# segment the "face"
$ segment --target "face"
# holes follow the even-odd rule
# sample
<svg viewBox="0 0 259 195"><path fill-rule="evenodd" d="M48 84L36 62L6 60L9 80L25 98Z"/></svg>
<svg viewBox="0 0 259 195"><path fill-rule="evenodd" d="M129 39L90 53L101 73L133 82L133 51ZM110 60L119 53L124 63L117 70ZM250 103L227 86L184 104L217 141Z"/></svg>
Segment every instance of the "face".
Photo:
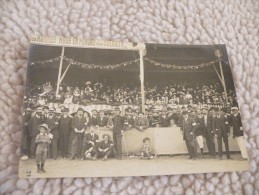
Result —
<svg viewBox="0 0 259 195"><path fill-rule="evenodd" d="M233 110L233 114L238 114L238 110Z"/></svg>
<svg viewBox="0 0 259 195"><path fill-rule="evenodd" d="M174 120L170 120L171 127L172 126L176 123L175 122Z"/></svg>
<svg viewBox="0 0 259 195"><path fill-rule="evenodd" d="M201 114L201 110L197 110L197 114L200 115Z"/></svg>
<svg viewBox="0 0 259 195"><path fill-rule="evenodd" d="M106 134L104 137L104 141L107 142L109 138Z"/></svg>
<svg viewBox="0 0 259 195"><path fill-rule="evenodd" d="M49 117L53 117L54 115L54 113L49 113L48 115Z"/></svg>
<svg viewBox="0 0 259 195"><path fill-rule="evenodd" d="M95 128L91 127L90 130L91 133L94 133L95 132Z"/></svg>
<svg viewBox="0 0 259 195"><path fill-rule="evenodd" d="M143 118L143 114L141 112L139 115L139 118Z"/></svg>
<svg viewBox="0 0 259 195"><path fill-rule="evenodd" d="M182 116L184 117L182 118L187 119L188 118L188 114L186 114Z"/></svg>
<svg viewBox="0 0 259 195"><path fill-rule="evenodd" d="M78 116L83 116L83 111L78 111Z"/></svg>
<svg viewBox="0 0 259 195"><path fill-rule="evenodd" d="M40 133L44 134L45 132L45 128L44 127L40 127Z"/></svg>
<svg viewBox="0 0 259 195"><path fill-rule="evenodd" d="M100 113L101 118L102 117L104 117L104 112L102 110Z"/></svg>
<svg viewBox="0 0 259 195"><path fill-rule="evenodd" d="M97 111L93 111L93 113L92 111L93 115L97 115Z"/></svg>
<svg viewBox="0 0 259 195"><path fill-rule="evenodd" d="M119 109L118 111L117 109L115 112L116 115L119 115L120 113Z"/></svg>

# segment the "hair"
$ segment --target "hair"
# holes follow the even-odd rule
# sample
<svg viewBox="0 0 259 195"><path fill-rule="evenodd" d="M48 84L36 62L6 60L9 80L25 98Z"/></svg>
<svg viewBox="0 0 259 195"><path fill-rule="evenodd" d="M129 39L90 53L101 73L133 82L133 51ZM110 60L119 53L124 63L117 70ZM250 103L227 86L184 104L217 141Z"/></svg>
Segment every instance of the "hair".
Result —
<svg viewBox="0 0 259 195"><path fill-rule="evenodd" d="M148 142L146 141L150 141L150 138L147 137L143 139L143 143Z"/></svg>

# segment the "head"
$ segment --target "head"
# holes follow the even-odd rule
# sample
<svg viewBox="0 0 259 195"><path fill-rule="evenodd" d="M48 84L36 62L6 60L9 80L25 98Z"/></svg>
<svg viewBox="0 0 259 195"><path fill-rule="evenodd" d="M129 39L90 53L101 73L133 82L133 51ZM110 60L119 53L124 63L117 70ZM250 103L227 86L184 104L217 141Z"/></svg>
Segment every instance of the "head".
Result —
<svg viewBox="0 0 259 195"><path fill-rule="evenodd" d="M232 108L232 112L234 115L238 114L238 110L239 109L235 108L233 110Z"/></svg>
<svg viewBox="0 0 259 195"><path fill-rule="evenodd" d="M100 113L100 117L104 117L105 115L104 111L102 110L100 110L99 115Z"/></svg>
<svg viewBox="0 0 259 195"><path fill-rule="evenodd" d="M92 110L92 114L93 116L97 116L98 111L96 110Z"/></svg>
<svg viewBox="0 0 259 195"><path fill-rule="evenodd" d="M198 109L196 110L198 115L201 115L202 113L200 109Z"/></svg>
<svg viewBox="0 0 259 195"><path fill-rule="evenodd" d="M182 114L183 118L186 119L188 118L188 112L187 111L183 111Z"/></svg>
<svg viewBox="0 0 259 195"><path fill-rule="evenodd" d="M150 144L150 138L147 137L143 139L143 143L146 144Z"/></svg>
<svg viewBox="0 0 259 195"><path fill-rule="evenodd" d="M93 133L97 132L96 131L96 127L95 126L91 126L90 128L90 132Z"/></svg>
<svg viewBox="0 0 259 195"><path fill-rule="evenodd" d="M138 116L141 120L144 116L144 113L142 112L141 111L138 115Z"/></svg>
<svg viewBox="0 0 259 195"><path fill-rule="evenodd" d="M47 133L48 129L48 125L46 124L42 124L41 126L40 124L39 130L41 134L43 134Z"/></svg>
<svg viewBox="0 0 259 195"><path fill-rule="evenodd" d="M103 136L103 140L106 142L108 142L109 138L109 135L108 134L104 134Z"/></svg>
<svg viewBox="0 0 259 195"><path fill-rule="evenodd" d="M119 108L115 108L115 115L120 115L120 109Z"/></svg>
<svg viewBox="0 0 259 195"><path fill-rule="evenodd" d="M175 125L175 120L173 119L170 120L170 125L173 126Z"/></svg>

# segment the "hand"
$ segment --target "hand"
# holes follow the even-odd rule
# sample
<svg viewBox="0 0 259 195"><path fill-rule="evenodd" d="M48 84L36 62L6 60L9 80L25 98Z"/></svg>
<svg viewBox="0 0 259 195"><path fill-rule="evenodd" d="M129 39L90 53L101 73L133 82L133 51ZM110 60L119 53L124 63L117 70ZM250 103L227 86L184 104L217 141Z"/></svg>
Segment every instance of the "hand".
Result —
<svg viewBox="0 0 259 195"><path fill-rule="evenodd" d="M88 142L92 145L94 145L94 142L90 141Z"/></svg>
<svg viewBox="0 0 259 195"><path fill-rule="evenodd" d="M218 129L214 129L217 131L218 131Z"/></svg>
<svg viewBox="0 0 259 195"><path fill-rule="evenodd" d="M77 133L78 133L78 129L76 128L73 130Z"/></svg>

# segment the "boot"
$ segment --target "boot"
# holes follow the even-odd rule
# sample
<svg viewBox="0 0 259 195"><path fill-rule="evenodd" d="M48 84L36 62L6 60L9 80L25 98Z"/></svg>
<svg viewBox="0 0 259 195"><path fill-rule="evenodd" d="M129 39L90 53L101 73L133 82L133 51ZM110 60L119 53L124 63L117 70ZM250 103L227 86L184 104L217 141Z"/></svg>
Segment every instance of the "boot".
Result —
<svg viewBox="0 0 259 195"><path fill-rule="evenodd" d="M203 156L203 148L200 148L201 154L202 158Z"/></svg>
<svg viewBox="0 0 259 195"><path fill-rule="evenodd" d="M40 164L37 164L37 173L41 173Z"/></svg>
<svg viewBox="0 0 259 195"><path fill-rule="evenodd" d="M41 164L41 171L44 173L46 173L46 170L44 168L44 164Z"/></svg>

